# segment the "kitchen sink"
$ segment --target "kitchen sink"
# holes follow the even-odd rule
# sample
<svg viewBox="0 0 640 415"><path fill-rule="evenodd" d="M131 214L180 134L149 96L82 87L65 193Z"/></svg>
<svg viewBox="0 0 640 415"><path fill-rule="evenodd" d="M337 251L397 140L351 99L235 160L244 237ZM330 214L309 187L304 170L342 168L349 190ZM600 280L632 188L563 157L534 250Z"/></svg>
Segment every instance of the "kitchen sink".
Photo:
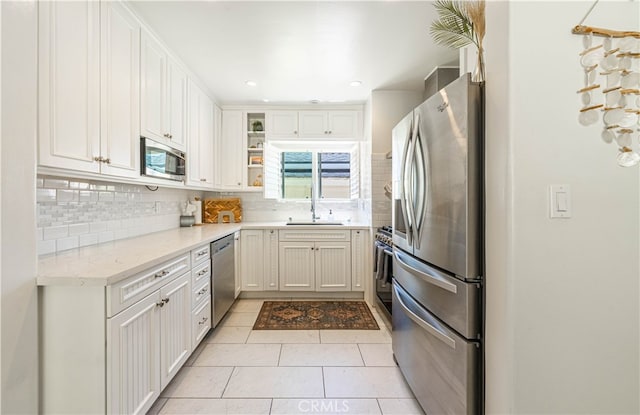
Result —
<svg viewBox="0 0 640 415"><path fill-rule="evenodd" d="M345 225L341 222L331 221L314 221L316 222L308 221L294 221L290 222L287 222L286 225L305 225L303 226L312 225L329 225L340 226Z"/></svg>

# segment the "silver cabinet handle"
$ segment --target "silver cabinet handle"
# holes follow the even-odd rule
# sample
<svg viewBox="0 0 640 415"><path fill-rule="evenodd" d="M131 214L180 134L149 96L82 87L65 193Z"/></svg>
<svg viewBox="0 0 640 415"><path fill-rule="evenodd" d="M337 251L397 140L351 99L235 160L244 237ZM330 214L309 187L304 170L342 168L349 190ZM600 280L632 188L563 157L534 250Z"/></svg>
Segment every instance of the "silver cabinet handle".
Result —
<svg viewBox="0 0 640 415"><path fill-rule="evenodd" d="M200 181L202 182L206 182L207 179L205 178L201 178Z"/></svg>
<svg viewBox="0 0 640 415"><path fill-rule="evenodd" d="M294 129L293 134L298 134L298 132L299 131L295 130Z"/></svg>
<svg viewBox="0 0 640 415"><path fill-rule="evenodd" d="M169 302L169 298L164 298L166 299L162 299L159 303L156 303L156 306L162 307L167 303Z"/></svg>
<svg viewBox="0 0 640 415"><path fill-rule="evenodd" d="M200 325L205 324L208 319L207 317L203 317L202 322L201 320L198 324Z"/></svg>
<svg viewBox="0 0 640 415"><path fill-rule="evenodd" d="M209 252L206 250L204 251L200 251L202 252L197 253L197 257L200 257L207 254Z"/></svg>
<svg viewBox="0 0 640 415"><path fill-rule="evenodd" d="M154 277L156 278L160 278L165 276L169 274L170 272L168 270L164 270L160 272L155 274Z"/></svg>
<svg viewBox="0 0 640 415"><path fill-rule="evenodd" d="M196 275L200 276L204 275L208 273L208 269L206 268L201 271L197 273L199 274Z"/></svg>
<svg viewBox="0 0 640 415"><path fill-rule="evenodd" d="M409 318L421 327L427 331L435 337L453 349L457 348L455 340L439 330L435 327L421 319L421 318L410 310L402 300L398 289L394 284L393 288L397 299L399 304Z"/></svg>
<svg viewBox="0 0 640 415"><path fill-rule="evenodd" d="M439 276L430 274L425 270L421 270L406 263L403 259L404 254L401 254L399 251L395 250L393 252L396 259L401 267L407 271L420 278L426 282L444 289L452 293L457 293L457 286L447 281L443 278Z"/></svg>

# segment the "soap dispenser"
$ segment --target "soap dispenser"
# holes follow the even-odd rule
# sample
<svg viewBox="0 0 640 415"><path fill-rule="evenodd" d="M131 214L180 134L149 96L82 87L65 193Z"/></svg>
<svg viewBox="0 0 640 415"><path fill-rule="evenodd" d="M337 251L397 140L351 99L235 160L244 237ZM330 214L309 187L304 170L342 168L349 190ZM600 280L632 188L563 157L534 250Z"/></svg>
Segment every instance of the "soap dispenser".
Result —
<svg viewBox="0 0 640 415"><path fill-rule="evenodd" d="M328 216L328 221L333 221L334 219L332 211L332 209L330 209Z"/></svg>

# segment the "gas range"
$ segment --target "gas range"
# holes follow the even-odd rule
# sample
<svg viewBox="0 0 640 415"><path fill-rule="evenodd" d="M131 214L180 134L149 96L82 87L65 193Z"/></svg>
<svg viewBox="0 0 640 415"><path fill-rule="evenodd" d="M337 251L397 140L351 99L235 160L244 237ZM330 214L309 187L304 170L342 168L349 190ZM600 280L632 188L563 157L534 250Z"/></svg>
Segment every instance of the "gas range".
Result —
<svg viewBox="0 0 640 415"><path fill-rule="evenodd" d="M393 247L393 236L392 238L393 231L391 226L382 226L384 227L377 228L375 235L375 240L380 242L390 247Z"/></svg>

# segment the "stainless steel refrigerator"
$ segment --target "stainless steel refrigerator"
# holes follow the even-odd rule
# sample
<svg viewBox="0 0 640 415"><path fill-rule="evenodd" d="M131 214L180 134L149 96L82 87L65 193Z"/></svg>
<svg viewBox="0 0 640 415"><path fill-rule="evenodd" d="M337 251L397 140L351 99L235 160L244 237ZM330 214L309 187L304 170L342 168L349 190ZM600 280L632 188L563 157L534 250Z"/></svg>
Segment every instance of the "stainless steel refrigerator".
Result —
<svg viewBox="0 0 640 415"><path fill-rule="evenodd" d="M404 118L393 130L392 138L393 152L393 214L394 274L392 303L393 334L393 352L400 369L420 404L427 414L477 414L483 412L483 243L483 97L481 84L473 83L467 73L436 93Z"/></svg>

